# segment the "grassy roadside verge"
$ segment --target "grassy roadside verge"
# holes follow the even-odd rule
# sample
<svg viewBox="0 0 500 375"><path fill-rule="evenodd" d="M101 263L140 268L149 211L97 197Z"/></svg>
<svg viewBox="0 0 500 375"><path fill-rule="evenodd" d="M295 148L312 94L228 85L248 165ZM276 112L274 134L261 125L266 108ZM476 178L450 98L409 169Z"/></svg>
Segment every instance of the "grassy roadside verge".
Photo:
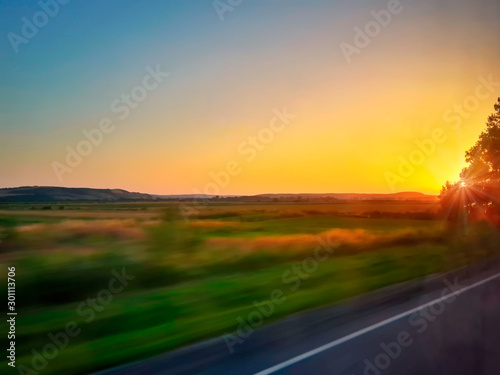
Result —
<svg viewBox="0 0 500 375"><path fill-rule="evenodd" d="M121 210L116 218L80 218L64 217L35 220L30 216L4 217L0 224L3 241L0 245L1 264L16 267L16 301L19 315L16 336L17 366L26 366L23 373L33 375L35 353L41 353L52 342L49 336L64 332L67 322L74 322L80 330L55 356L48 359L39 374L76 374L87 373L167 352L198 341L235 331L239 324L238 319L247 320L248 315L256 309L253 303L267 300L273 290L281 290L286 298L262 324L267 324L293 313L328 305L389 285L473 263L487 255L478 249L499 248L489 230L476 230L468 243L462 239L453 242L444 231L441 222L433 220L329 216L325 214L283 215L279 212L264 217L258 212L250 211L230 220L224 212L217 214L223 218L197 218L188 224L167 215L155 218L123 218ZM112 270L122 271L135 277L123 290L113 295L111 301L90 306L88 301L109 287ZM296 267L304 269L304 262L313 255L319 236L325 236L330 244L338 244L331 256L299 274Z"/></svg>
<svg viewBox="0 0 500 375"><path fill-rule="evenodd" d="M18 353L29 353L33 349L40 351L49 341L47 334L64 331L64 325L72 319L80 326L81 332L55 359L51 360L44 373L57 374L85 373L162 353L190 343L236 330L238 317L244 318L255 309L253 302L266 300L273 289L281 289L287 298L264 323L269 323L292 313L335 303L345 299L389 285L444 270L446 266L442 256L446 250L445 246L427 244L409 247L396 247L375 252L335 258L321 263L316 270L300 280L300 284L296 290L297 282L283 282L283 275L290 270L292 263L272 267L257 273L236 274L191 282L168 288L161 288L149 291L138 291L121 294L101 312L96 312L94 321L87 323L76 312L77 304L70 304L47 308L38 308L21 313L23 322L19 328ZM32 353L19 358L19 363L31 368Z"/></svg>

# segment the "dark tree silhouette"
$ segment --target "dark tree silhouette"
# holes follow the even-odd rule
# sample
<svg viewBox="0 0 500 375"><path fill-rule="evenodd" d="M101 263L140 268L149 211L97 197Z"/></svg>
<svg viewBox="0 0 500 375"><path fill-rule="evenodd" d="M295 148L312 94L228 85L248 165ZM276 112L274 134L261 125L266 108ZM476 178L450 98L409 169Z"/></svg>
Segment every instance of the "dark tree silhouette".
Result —
<svg viewBox="0 0 500 375"><path fill-rule="evenodd" d="M486 219L498 225L500 216L500 97L497 102L494 106L495 112L488 117L485 130L481 133L477 142L465 155L468 166L461 171L459 181L455 182L447 181L442 188L440 196L443 212L451 223L469 219Z"/></svg>

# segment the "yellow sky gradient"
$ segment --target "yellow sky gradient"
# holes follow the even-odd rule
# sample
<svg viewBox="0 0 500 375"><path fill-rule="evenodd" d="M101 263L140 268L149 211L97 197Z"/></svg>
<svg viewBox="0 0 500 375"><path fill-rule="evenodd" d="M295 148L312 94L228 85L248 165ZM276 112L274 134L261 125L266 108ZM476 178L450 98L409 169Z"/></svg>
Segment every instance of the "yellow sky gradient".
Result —
<svg viewBox="0 0 500 375"><path fill-rule="evenodd" d="M500 87L481 89L477 107L460 116L461 126L454 130L455 119L446 121L444 115L475 95L482 77L500 81L500 51L493 28L480 22L487 10L478 8L467 19L443 10L433 13L433 4L413 2L376 38L348 63L339 47L342 42L352 43L355 27L363 27L370 19L370 9L342 10L342 14L316 7L280 13L279 20L266 12L256 22L255 15L242 9L235 13L235 21L221 24L215 19L208 35L195 34L185 43L165 43L164 48L153 48L153 41L136 46L137 51L108 70L105 78L91 78L41 103L38 112L12 115L20 124L3 129L0 158L9 161L1 166L3 186L50 185L77 187L118 188L156 194L187 194L202 192L213 179L210 174L225 170L229 161L237 162L240 173L231 177L227 186L219 186L218 194L365 192L384 193L413 190L436 195L446 179L456 179L464 163L464 153L476 141L500 93ZM141 82L146 64L159 65L171 75L121 122L108 105L121 94ZM59 182L53 170L53 162L64 163L67 145L74 148L83 139L82 130L95 128L103 117L111 117L117 127ZM276 113L285 109L295 117L249 161L249 146L240 145L266 129ZM416 143L432 138L438 128L446 140L437 144L407 176L399 176L400 160L420 151ZM388 182L388 173L398 177L396 184ZM464 12L473 5L469 4L459 12Z"/></svg>

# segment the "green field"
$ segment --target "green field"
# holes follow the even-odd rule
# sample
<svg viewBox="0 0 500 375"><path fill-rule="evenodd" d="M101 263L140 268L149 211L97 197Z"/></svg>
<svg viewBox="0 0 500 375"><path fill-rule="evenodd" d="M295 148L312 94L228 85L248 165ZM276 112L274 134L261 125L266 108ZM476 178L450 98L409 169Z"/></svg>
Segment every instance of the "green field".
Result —
<svg viewBox="0 0 500 375"><path fill-rule="evenodd" d="M498 245L484 226L478 226L468 238L451 239L438 217L435 204L412 202L361 202L313 204L280 202L264 204L206 204L186 223L179 214L179 208L175 203L128 204L13 204L0 206L1 263L5 267L16 266L16 300L19 316L16 339L18 362L32 369L33 350L40 352L49 341L47 334L62 332L68 322L74 321L81 331L47 365L43 372L49 374L85 373L165 352L204 339L235 331L238 326L237 317L245 318L255 308L254 303L267 300L273 290L282 290L285 300L263 324L298 311L336 303L350 297L388 285L461 266L488 255ZM108 290L113 270L123 270L134 278L108 301L101 299L87 305L88 298L96 298L102 290ZM326 243L318 259L320 243Z"/></svg>

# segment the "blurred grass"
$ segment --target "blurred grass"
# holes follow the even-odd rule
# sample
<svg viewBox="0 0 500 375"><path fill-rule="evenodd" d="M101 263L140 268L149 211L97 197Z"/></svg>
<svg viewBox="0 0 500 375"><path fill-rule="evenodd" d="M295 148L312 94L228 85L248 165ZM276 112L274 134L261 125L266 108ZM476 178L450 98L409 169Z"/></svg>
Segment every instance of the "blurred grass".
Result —
<svg viewBox="0 0 500 375"><path fill-rule="evenodd" d="M68 321L75 320L83 331L42 372L49 374L72 374L85 373L147 357L207 338L233 331L237 328L237 316L245 317L254 309L253 302L266 300L273 289L282 289L288 298L265 323L275 320L298 311L336 303L350 297L396 283L468 264L493 254L499 247L498 236L487 224L477 224L466 238L450 237L438 220L350 217L311 212L290 217L292 211L280 212L280 206L269 205L267 210L245 206L245 211L238 209L236 215L228 215L232 208L225 205L209 208L210 214L202 215L188 224L180 221L175 206L164 207L151 218L124 218L120 209L115 218L108 206L109 223L98 216L84 221L77 215L32 219L29 212L0 216L0 233L4 234L0 243L2 266L16 266L17 310L22 318L18 321L17 352L19 364L30 366L32 348L40 351L49 341L46 334L62 331ZM319 265L294 293L281 277L292 266L313 255L316 234L334 233L339 244L332 257ZM87 323L76 313L78 304L107 287L113 269L120 271L123 267L136 278L91 322ZM100 207L86 204L83 210ZM400 211L408 208L401 203Z"/></svg>
<svg viewBox="0 0 500 375"><path fill-rule="evenodd" d="M339 258L321 263L318 269L307 280L303 280L299 289L295 292L282 282L282 274L289 269L290 264L273 267L258 273L241 274L230 277L217 277L179 285L171 288L161 288L151 291L136 291L122 294L88 325L76 313L76 304L38 308L29 313L23 313L23 326L19 328L18 353L29 353L32 347L42 347L47 343L46 334L63 330L67 320L76 320L82 329L81 335L71 341L71 345L52 361L48 369L52 373L71 373L77 353L79 362L83 353L85 359L78 371L85 372L160 353L196 341L235 330L237 326L236 317L246 315L254 310L253 301L262 301L269 298L270 291L279 288L285 292L288 301L276 307L276 311L266 323L273 321L294 312L338 302L352 296L444 269L440 254L445 250L440 245L426 245L409 248L396 248L371 254L363 254ZM30 363L31 355L20 359L20 363ZM40 326L41 316L45 322Z"/></svg>

